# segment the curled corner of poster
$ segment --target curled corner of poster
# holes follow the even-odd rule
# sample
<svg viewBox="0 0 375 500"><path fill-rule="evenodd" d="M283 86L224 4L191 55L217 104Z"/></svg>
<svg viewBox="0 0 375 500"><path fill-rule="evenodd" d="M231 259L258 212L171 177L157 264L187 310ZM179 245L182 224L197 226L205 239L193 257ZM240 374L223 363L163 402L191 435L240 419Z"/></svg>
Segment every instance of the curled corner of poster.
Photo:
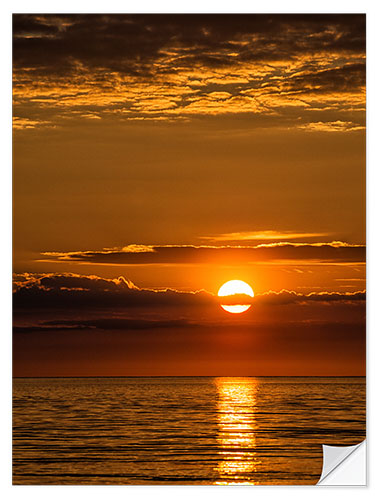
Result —
<svg viewBox="0 0 375 500"><path fill-rule="evenodd" d="M323 467L320 479L317 484L324 486L328 485L335 486L366 486L366 439L359 444L352 446L333 446L323 445Z"/></svg>

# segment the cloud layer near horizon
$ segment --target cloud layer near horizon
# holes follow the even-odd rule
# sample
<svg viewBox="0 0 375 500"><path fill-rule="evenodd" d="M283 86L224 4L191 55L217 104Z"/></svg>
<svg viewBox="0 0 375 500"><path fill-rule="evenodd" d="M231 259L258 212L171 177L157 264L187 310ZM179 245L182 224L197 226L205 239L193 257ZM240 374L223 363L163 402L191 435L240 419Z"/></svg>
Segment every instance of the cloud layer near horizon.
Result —
<svg viewBox="0 0 375 500"><path fill-rule="evenodd" d="M337 292L324 292L304 294L289 290L273 291L257 295L253 298L238 294L232 297L219 297L204 290L189 292L170 289L161 290L145 289L139 288L131 282L122 277L114 279L106 279L95 276L84 276L73 274L56 274L39 275L26 275L15 281L14 304L15 309L22 309L37 308L41 309L50 308L63 309L67 307L75 309L88 308L131 308L186 307L209 306L223 304L249 303L256 305L273 305L306 304L313 302L329 303L336 302L354 303L365 301L366 294L362 291L341 293Z"/></svg>

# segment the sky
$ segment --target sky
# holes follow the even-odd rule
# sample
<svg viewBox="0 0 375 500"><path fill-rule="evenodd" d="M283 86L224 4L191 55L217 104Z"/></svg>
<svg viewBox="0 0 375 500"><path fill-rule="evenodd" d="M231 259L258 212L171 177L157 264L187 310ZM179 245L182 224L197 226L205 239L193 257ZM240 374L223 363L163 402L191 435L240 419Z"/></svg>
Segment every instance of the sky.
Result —
<svg viewBox="0 0 375 500"><path fill-rule="evenodd" d="M15 376L176 375L363 375L365 371L365 76L365 16L356 14L254 15L18 15L13 16L14 339L13 364ZM221 309L217 293L221 285L232 278L249 282L255 294L248 312L233 315Z"/></svg>

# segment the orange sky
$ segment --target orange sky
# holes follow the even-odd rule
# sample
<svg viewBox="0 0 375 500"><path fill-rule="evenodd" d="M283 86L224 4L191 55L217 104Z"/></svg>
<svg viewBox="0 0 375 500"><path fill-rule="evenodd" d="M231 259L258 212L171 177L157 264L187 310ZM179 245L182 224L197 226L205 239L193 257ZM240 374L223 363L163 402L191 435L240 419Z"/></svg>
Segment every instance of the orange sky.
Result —
<svg viewBox="0 0 375 500"><path fill-rule="evenodd" d="M365 365L365 15L21 15L14 15L14 307L14 375L363 375ZM215 296L220 286L229 279L242 279L251 285L256 295L249 311L237 317L222 311Z"/></svg>

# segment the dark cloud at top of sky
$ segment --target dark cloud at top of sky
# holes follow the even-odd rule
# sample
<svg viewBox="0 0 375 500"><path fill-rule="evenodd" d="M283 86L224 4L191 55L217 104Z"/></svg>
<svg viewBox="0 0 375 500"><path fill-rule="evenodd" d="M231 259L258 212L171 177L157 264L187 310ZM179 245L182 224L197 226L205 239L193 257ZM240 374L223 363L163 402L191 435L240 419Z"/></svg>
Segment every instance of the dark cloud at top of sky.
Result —
<svg viewBox="0 0 375 500"><path fill-rule="evenodd" d="M330 122L340 120L349 125L341 127L341 131L363 129L365 62L365 14L238 14L80 15L33 15L15 14L14 19L14 41L13 50L16 129L30 129L72 119L169 120L191 120L192 116L248 115L274 118L272 124L284 124L279 115L281 109L287 126L291 126L296 115L304 118L300 124L319 121L312 113L331 111L331 116L323 120Z"/></svg>
<svg viewBox="0 0 375 500"><path fill-rule="evenodd" d="M295 54L327 50L332 51L365 52L365 15L274 15L241 14L237 15L173 15L169 14L151 15L18 15L14 17L14 60L16 65L33 68L37 65L43 70L59 72L73 64L79 63L137 74L146 71L149 63L155 59L162 50L172 47L199 49L198 53L189 56L202 63L202 57L209 51L204 60L205 65L220 66L228 62L223 51L231 51L234 47L233 42L248 41L240 47L239 60L274 60ZM210 52L218 50L223 56Z"/></svg>

